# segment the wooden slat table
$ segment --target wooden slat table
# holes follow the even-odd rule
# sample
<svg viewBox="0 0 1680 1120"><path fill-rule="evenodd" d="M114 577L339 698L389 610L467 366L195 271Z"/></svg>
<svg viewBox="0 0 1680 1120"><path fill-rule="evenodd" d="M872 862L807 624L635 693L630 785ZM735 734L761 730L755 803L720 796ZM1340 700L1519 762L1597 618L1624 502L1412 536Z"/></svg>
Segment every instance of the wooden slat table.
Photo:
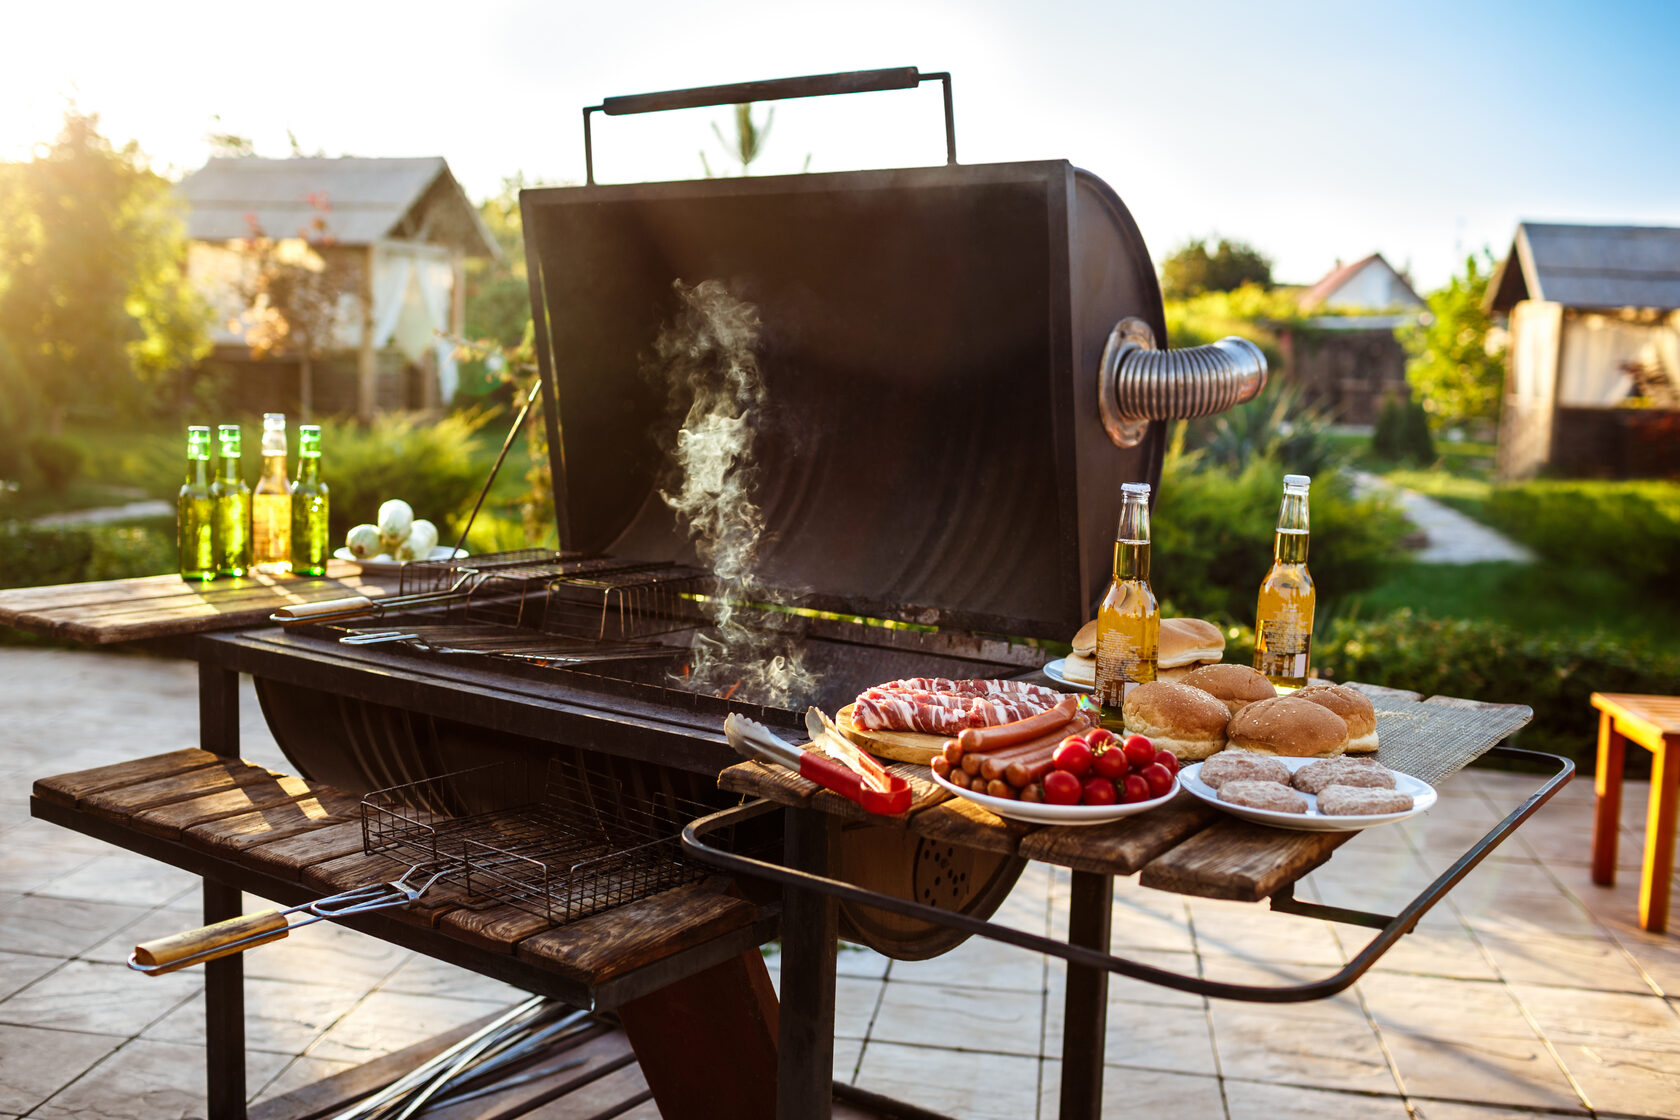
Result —
<svg viewBox="0 0 1680 1120"><path fill-rule="evenodd" d="M397 592L397 575L363 575L358 564L329 560L326 578L259 575L192 584L175 575L0 590L0 623L46 635L100 645L243 628L264 623L272 612L286 606L358 595L376 597Z"/></svg>

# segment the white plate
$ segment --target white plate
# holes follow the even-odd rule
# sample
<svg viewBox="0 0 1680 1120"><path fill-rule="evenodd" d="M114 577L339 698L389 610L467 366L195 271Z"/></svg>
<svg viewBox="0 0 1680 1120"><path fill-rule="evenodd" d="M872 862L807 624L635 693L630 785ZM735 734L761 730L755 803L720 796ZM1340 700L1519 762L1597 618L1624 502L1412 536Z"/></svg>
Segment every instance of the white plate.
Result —
<svg viewBox="0 0 1680 1120"><path fill-rule="evenodd" d="M1397 822L1427 811L1438 799L1433 786L1409 775L1393 769L1397 791L1413 796L1412 810L1392 813L1360 815L1326 815L1319 812L1315 796L1299 790L1308 802L1308 813L1298 814L1247 807L1220 800L1217 791L1200 780L1201 762L1182 767L1179 777L1184 788L1194 796L1226 812L1250 821L1292 830L1325 832L1356 831L1373 826ZM1292 773L1319 759L1279 757Z"/></svg>
<svg viewBox="0 0 1680 1120"><path fill-rule="evenodd" d="M1109 822L1152 809L1170 801L1178 792L1179 784L1176 778L1172 789L1164 796L1146 801L1105 806L1059 805L1026 802L989 796L960 788L929 769L933 780L949 791L998 815L1036 824L1053 825L1089 825Z"/></svg>
<svg viewBox="0 0 1680 1120"><path fill-rule="evenodd" d="M1049 662L1043 666L1042 671L1054 681L1068 688L1089 692L1094 690L1094 685L1071 681L1064 676L1065 658L1059 658Z"/></svg>
<svg viewBox="0 0 1680 1120"><path fill-rule="evenodd" d="M363 569L398 569L405 563L382 553L374 557L358 560L346 547L339 547L334 553L335 558L359 564ZM432 561L464 558L469 554L463 549L452 549L447 546L435 546L426 559Z"/></svg>

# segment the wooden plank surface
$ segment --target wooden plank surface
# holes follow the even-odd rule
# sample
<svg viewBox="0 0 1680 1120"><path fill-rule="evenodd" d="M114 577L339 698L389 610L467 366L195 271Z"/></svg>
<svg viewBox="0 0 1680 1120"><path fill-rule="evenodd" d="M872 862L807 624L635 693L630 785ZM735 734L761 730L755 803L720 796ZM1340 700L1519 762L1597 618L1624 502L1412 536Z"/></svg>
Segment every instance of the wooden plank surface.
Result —
<svg viewBox="0 0 1680 1120"><path fill-rule="evenodd" d="M381 883L398 881L410 870L411 864L382 854L369 855L359 850L351 854L311 864L303 869L301 879L304 885L319 891L324 896ZM449 883L439 881L414 902L382 911L386 916L420 925L433 926L443 912L470 902L464 890ZM411 886L424 885L425 877L419 874L409 880Z"/></svg>
<svg viewBox="0 0 1680 1120"><path fill-rule="evenodd" d="M1139 879L1142 886L1196 896L1254 902L1265 899L1328 860L1335 849L1357 834L1352 832L1323 833L1277 829L1227 816L1146 864Z"/></svg>
<svg viewBox="0 0 1680 1120"><path fill-rule="evenodd" d="M191 825L182 830L185 842L208 852L234 858L253 847L315 831L337 823L359 821L361 798L327 787L319 787L311 795Z"/></svg>
<svg viewBox="0 0 1680 1120"><path fill-rule="evenodd" d="M315 865L363 851L363 829L358 819L314 828L252 846L241 856L241 862L276 877L301 882L305 870Z"/></svg>
<svg viewBox="0 0 1680 1120"><path fill-rule="evenodd" d="M241 761L223 759L214 764L146 782L109 789L79 798L78 808L108 819L128 821L139 811L235 789L274 782L276 774L266 768Z"/></svg>
<svg viewBox="0 0 1680 1120"><path fill-rule="evenodd" d="M326 788L293 776L272 773L265 779L201 797L134 812L129 821L134 828L149 834L174 839L185 829L205 822L248 813L252 810L298 801Z"/></svg>
<svg viewBox="0 0 1680 1120"><path fill-rule="evenodd" d="M0 624L97 645L262 625L276 608L361 594L374 597L396 593L399 579L395 573L364 577L356 564L332 559L326 578L309 579L258 574L245 578L191 584L174 575L51 586L0 590Z"/></svg>
<svg viewBox="0 0 1680 1120"><path fill-rule="evenodd" d="M196 748L188 748L154 756L38 779L33 784L33 793L46 800L73 806L82 798L96 793L155 780L223 763L226 759L213 753Z"/></svg>
<svg viewBox="0 0 1680 1120"><path fill-rule="evenodd" d="M929 838L957 845L1008 855L1016 854L1021 839L1039 826L999 817L967 799L953 798L914 815L909 825L910 831Z"/></svg>
<svg viewBox="0 0 1680 1120"><path fill-rule="evenodd" d="M599 983L756 921L757 908L742 899L721 892L717 881L679 887L524 939L516 947L517 956L586 983Z"/></svg>
<svg viewBox="0 0 1680 1120"><path fill-rule="evenodd" d="M1213 824L1223 814L1182 791L1171 803L1149 812L1101 825L1074 827L1043 827L1022 837L1017 852L1021 857L1102 874L1130 874L1143 868L1146 864Z"/></svg>

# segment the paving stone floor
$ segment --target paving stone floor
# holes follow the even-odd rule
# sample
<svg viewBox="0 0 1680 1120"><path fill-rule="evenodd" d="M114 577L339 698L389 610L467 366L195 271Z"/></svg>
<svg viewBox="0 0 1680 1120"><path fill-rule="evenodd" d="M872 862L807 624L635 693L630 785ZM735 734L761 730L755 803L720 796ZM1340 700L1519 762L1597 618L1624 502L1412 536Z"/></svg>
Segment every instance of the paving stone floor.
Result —
<svg viewBox="0 0 1680 1120"><path fill-rule="evenodd" d="M1301 1116L1371 1120L1511 1120L1561 1116L1680 1117L1680 938L1641 933L1635 919L1646 788L1632 782L1625 797L1620 880L1613 890L1589 883L1591 782L1576 780L1346 994L1313 1004L1276 1006L1210 1001L1119 978L1110 985L1104 1115L1230 1120ZM26 796L32 778L193 744L196 678L191 666L144 657L0 648L0 1116L169 1120L203 1115L201 986L194 972L144 979L120 967L135 940L196 925L199 892L190 876L27 817ZM974 941L931 962L893 962L861 948L841 953L835 1055L836 1076L962 1118L1055 1117L1064 970L1042 957L989 941ZM252 1096L270 1097L511 1003L515 990L323 923L246 956ZM1117 882L1113 925L1115 950L1148 962L1216 978L1253 982L1325 975L1365 944L1363 931L1240 905L1164 894ZM1402 903L1527 792L1529 778L1477 770L1452 778L1426 818L1362 834L1301 885L1301 897L1373 910ZM1068 883L1064 873L1034 864L1004 906L1003 917L1022 928L1061 933ZM241 726L246 758L285 768L247 686Z"/></svg>

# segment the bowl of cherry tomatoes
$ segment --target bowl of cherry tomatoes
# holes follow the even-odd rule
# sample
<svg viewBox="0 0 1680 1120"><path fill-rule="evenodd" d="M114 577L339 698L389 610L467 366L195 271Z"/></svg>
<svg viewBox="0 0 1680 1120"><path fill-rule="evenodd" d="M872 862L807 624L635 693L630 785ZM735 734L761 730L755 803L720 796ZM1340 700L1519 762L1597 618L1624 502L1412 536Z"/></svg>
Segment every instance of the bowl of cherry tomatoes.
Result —
<svg viewBox="0 0 1680 1120"><path fill-rule="evenodd" d="M949 791L984 807L998 815L1039 824L1077 825L1102 823L1147 811L1171 800L1178 790L1178 759L1169 751L1157 750L1146 736L1134 735L1122 739L1106 729L1099 728L1065 737L1053 750L1050 767L1036 780L1013 791L1015 797L1001 797L958 786L934 771L933 779Z"/></svg>

